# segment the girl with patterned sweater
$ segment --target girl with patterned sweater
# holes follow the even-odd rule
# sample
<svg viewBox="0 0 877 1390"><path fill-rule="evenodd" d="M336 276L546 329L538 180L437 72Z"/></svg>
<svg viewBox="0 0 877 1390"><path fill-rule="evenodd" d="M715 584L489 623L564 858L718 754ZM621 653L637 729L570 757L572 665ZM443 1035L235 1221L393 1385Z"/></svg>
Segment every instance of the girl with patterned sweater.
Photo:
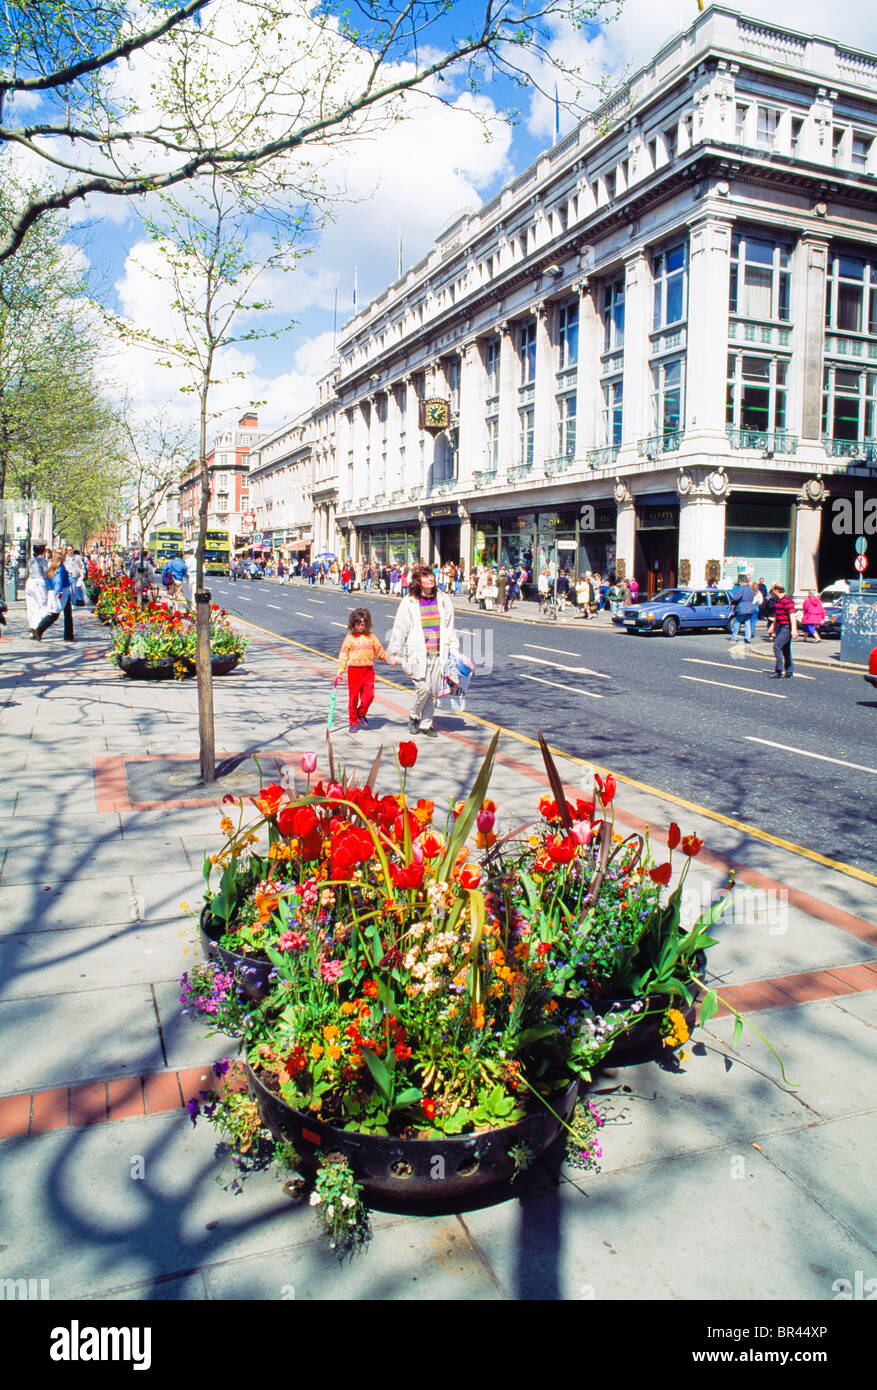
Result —
<svg viewBox="0 0 877 1390"><path fill-rule="evenodd" d="M369 610L362 608L351 611L348 622L348 630L339 653L336 686L341 679L346 668L348 675L348 698L349 728L352 733L360 727L368 727L367 712L374 698L374 663L376 657L393 665L397 664L394 657L389 656L372 630L372 618Z"/></svg>

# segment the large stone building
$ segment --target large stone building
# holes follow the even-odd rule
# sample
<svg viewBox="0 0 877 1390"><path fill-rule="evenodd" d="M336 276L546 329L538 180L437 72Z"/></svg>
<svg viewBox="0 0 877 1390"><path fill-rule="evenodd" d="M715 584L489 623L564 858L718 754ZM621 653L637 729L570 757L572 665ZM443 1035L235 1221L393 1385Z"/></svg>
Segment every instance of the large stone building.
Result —
<svg viewBox="0 0 877 1390"><path fill-rule="evenodd" d="M320 546L354 556L548 564L636 575L646 592L676 582L702 583L715 571L735 572L738 559L797 590L852 573L852 538L831 531L832 500L874 491L877 474L877 58L712 6L663 48L616 96L477 211L462 216L443 232L428 255L346 325L324 385L335 390L336 537L319 483Z"/></svg>
<svg viewBox="0 0 877 1390"><path fill-rule="evenodd" d="M237 429L224 431L216 436L206 456L210 489L207 527L212 530L229 530L233 542L244 530L244 519L251 510L249 475L249 453L265 435L258 428L258 416L249 410L240 418ZM198 461L194 459L181 480L179 516L186 546L193 545L197 537L201 494L201 471Z"/></svg>
<svg viewBox="0 0 877 1390"><path fill-rule="evenodd" d="M313 441L312 436L312 413L308 412L263 438L250 454L249 467L253 520L252 548L283 553L289 558L309 557L313 535L311 490Z"/></svg>

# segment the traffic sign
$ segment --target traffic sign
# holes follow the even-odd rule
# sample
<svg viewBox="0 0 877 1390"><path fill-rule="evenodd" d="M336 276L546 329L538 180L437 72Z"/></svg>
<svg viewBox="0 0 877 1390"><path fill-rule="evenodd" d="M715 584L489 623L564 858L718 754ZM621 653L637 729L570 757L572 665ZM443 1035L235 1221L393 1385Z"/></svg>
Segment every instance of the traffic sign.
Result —
<svg viewBox="0 0 877 1390"><path fill-rule="evenodd" d="M862 573L867 569L868 565L867 556L861 554L856 557L854 563L854 567L857 572Z"/></svg>
<svg viewBox="0 0 877 1390"><path fill-rule="evenodd" d="M858 555L863 555L867 550L867 540L865 536L859 536L855 542L855 550Z"/></svg>

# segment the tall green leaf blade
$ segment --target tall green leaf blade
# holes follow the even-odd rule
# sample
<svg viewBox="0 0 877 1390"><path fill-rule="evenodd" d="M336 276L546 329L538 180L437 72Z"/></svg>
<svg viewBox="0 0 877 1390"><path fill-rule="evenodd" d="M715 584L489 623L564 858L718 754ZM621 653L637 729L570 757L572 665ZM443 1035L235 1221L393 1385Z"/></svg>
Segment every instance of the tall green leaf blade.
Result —
<svg viewBox="0 0 877 1390"><path fill-rule="evenodd" d="M499 736L499 730L494 735L470 795L455 822L447 843L445 851L436 869L436 878L440 881L445 881L453 868L457 855L465 842L485 797L492 772L494 758Z"/></svg>

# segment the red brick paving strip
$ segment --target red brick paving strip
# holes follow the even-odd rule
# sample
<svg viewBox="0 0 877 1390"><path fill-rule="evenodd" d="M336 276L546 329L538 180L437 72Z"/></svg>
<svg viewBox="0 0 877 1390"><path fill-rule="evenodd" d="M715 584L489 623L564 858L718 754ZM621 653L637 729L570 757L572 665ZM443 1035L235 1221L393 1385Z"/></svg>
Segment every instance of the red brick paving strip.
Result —
<svg viewBox="0 0 877 1390"><path fill-rule="evenodd" d="M175 1071L148 1076L143 1079L146 1114L153 1114L175 1109L182 1104L179 1077Z"/></svg>
<svg viewBox="0 0 877 1390"><path fill-rule="evenodd" d="M10 1137L27 1134L29 1125L31 1101L30 1095L19 1095L0 1099L0 1137Z"/></svg>
<svg viewBox="0 0 877 1390"><path fill-rule="evenodd" d="M108 1118L107 1105L107 1090L105 1081L70 1088L70 1123L71 1127L103 1122Z"/></svg>
<svg viewBox="0 0 877 1390"><path fill-rule="evenodd" d="M67 1127L69 1111L69 1093L66 1087L37 1093L33 1096L33 1112L30 1131L31 1135L53 1129Z"/></svg>
<svg viewBox="0 0 877 1390"><path fill-rule="evenodd" d="M784 1007L831 998L836 998L877 988L877 961L804 973L737 985L719 989L719 995L729 1005L743 1013L776 1007ZM719 1014L730 1012L726 1007L720 1005Z"/></svg>
<svg viewBox="0 0 877 1390"><path fill-rule="evenodd" d="M142 1078L132 1077L123 1080L109 1081L108 1086L108 1101L109 1119L113 1120L135 1116L141 1116L145 1114Z"/></svg>

